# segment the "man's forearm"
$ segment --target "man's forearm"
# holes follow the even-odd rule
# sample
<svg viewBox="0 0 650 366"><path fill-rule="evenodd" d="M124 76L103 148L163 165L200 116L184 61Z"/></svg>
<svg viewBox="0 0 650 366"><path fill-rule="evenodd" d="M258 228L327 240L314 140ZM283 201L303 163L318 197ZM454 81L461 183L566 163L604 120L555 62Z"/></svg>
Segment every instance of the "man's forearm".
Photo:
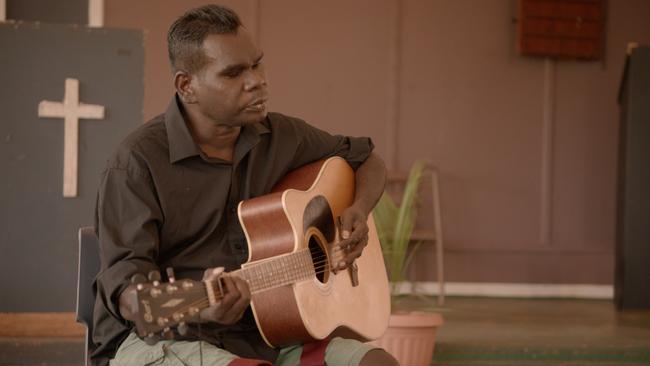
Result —
<svg viewBox="0 0 650 366"><path fill-rule="evenodd" d="M386 168L384 162L374 151L358 168L355 175L356 181L356 189L354 205L360 208L367 214L371 212L384 191L386 178Z"/></svg>

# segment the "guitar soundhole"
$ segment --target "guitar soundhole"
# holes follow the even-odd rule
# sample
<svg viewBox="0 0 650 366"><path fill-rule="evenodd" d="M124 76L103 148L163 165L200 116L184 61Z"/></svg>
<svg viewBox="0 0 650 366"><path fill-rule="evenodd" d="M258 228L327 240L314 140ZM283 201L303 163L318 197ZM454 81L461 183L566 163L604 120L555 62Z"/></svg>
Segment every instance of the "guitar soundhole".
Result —
<svg viewBox="0 0 650 366"><path fill-rule="evenodd" d="M319 237L315 235L311 235L309 239L309 248L314 266L316 278L322 283L326 283L329 277L330 266L326 251L324 250L323 245Z"/></svg>

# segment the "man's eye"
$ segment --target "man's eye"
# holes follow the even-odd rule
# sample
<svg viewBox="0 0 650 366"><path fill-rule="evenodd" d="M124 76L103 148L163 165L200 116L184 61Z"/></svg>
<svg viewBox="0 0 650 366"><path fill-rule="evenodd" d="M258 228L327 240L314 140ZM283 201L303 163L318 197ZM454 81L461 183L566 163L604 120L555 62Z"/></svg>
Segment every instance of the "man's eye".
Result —
<svg viewBox="0 0 650 366"><path fill-rule="evenodd" d="M241 75L242 71L240 70L233 70L228 72L227 72L223 75L226 77L231 78L235 78Z"/></svg>

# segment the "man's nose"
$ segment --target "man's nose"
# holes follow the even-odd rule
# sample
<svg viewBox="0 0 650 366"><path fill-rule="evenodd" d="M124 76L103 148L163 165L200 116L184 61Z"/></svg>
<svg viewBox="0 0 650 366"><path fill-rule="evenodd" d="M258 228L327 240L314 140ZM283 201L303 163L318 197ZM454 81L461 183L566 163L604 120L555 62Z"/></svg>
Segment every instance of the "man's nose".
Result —
<svg viewBox="0 0 650 366"><path fill-rule="evenodd" d="M248 91L254 90L260 87L265 87L267 84L265 73L261 70L250 70L248 76L244 85L245 90Z"/></svg>

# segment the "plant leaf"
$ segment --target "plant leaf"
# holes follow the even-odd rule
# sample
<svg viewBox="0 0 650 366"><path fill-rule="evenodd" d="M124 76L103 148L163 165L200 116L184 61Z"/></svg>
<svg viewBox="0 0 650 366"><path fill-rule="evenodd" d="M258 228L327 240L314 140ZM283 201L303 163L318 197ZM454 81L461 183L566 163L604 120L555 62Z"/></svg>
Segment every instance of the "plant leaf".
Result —
<svg viewBox="0 0 650 366"><path fill-rule="evenodd" d="M404 189L402 200L398 207L388 194L384 193L373 211L378 232L389 274L389 278L391 282L402 281L405 277L405 270L409 261L407 255L410 239L415 225L415 221L417 213L415 205L417 201L418 190L421 179L426 163L422 161L417 161L410 170L409 176Z"/></svg>

